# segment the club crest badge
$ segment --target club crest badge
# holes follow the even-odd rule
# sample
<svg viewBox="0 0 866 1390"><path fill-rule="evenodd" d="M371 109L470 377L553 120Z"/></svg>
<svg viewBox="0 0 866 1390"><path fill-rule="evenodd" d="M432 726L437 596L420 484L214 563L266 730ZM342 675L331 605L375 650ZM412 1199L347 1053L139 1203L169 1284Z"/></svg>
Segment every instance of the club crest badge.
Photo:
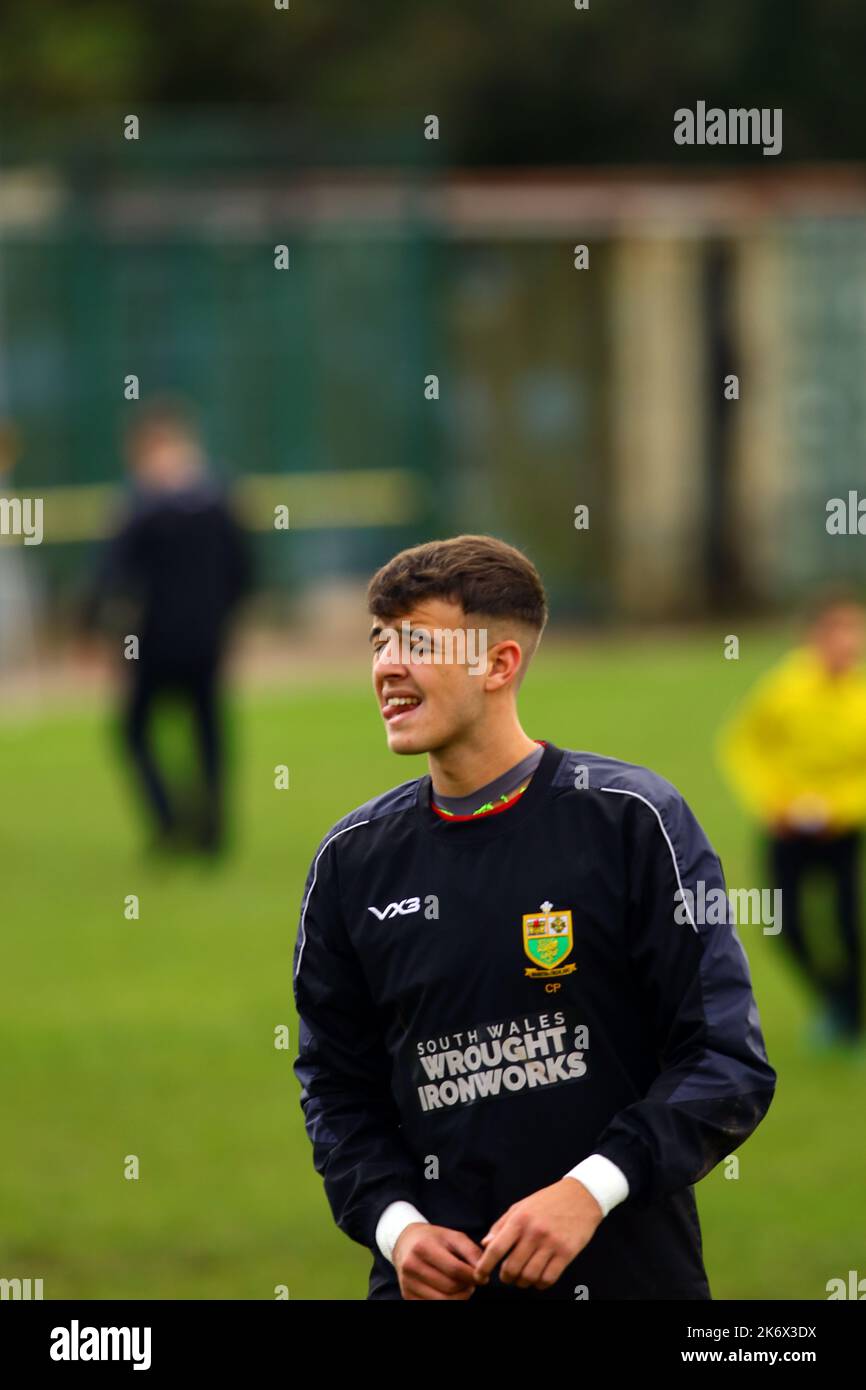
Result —
<svg viewBox="0 0 866 1390"><path fill-rule="evenodd" d="M525 973L530 978L552 978L570 974L577 968L575 963L563 964L573 949L572 911L554 909L551 902L543 902L539 912L523 915L522 922L524 951L536 968L526 968Z"/></svg>

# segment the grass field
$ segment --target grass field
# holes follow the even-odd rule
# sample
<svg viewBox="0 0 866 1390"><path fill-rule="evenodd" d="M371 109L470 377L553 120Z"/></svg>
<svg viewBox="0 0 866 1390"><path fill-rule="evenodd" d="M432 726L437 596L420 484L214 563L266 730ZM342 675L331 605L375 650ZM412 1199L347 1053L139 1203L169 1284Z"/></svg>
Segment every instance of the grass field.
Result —
<svg viewBox="0 0 866 1390"><path fill-rule="evenodd" d="M236 703L236 841L233 854L219 866L146 860L104 709L83 707L0 722L3 942L0 999L3 1135L0 1147L0 1277L43 1277L45 1298L273 1298L275 1285L287 1284L292 1299L363 1299L370 1256L335 1230L312 1162L291 1065L296 1037L290 990L291 958L304 875L319 838L336 818L374 793L423 771L422 762L389 756L362 669L345 682L239 694ZM697 1188L711 1288L716 1298L822 1299L827 1279L863 1266L866 1230L863 1196L866 1066L837 1054L810 1055L802 1040L810 1005L774 938L745 925L740 932L749 955L770 1057L781 1079L769 1117L741 1151L738 1181L717 1169ZM745 639L740 662L723 661L721 638L694 637L573 646L540 656L521 700L524 725L531 735L648 764L677 783L722 856L729 886L760 885L750 833L720 781L711 753L714 730L730 705L780 648L773 638ZM291 1024L291 1051L274 1049L274 1028ZM291 790L273 789L276 763L290 766ZM140 1180L124 1180L124 1159L134 1153L140 1160ZM140 921L124 919L124 898L140 897Z"/></svg>

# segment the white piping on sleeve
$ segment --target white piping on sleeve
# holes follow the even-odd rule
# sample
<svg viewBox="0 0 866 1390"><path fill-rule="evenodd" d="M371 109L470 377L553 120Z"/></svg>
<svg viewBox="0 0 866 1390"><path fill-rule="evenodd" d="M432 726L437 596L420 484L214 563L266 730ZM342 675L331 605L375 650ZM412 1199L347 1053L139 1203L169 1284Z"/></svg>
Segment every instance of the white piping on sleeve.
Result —
<svg viewBox="0 0 866 1390"><path fill-rule="evenodd" d="M658 820L663 835L670 851L674 867L675 875L683 905L685 907L687 919L697 934L698 929L689 910L681 879L675 851L662 819L661 815L657 807L645 797L638 793L627 789L607 787L601 787L600 791L636 797L652 810Z"/></svg>
<svg viewBox="0 0 866 1390"><path fill-rule="evenodd" d="M319 859L331 843L342 835L358 827L370 823L366 819L346 827L332 835L323 845L315 859L312 880L303 906L300 923L300 930L301 942L294 979L297 979L300 969L302 955L306 940L305 927L305 921L307 906L316 883Z"/></svg>

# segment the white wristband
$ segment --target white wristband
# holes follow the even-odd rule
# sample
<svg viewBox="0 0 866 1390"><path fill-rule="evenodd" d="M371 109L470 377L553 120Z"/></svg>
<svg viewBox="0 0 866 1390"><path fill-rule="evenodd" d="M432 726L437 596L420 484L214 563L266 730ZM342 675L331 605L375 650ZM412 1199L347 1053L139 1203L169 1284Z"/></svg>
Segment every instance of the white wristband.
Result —
<svg viewBox="0 0 866 1390"><path fill-rule="evenodd" d="M563 1175L575 1179L583 1184L600 1205L604 1216L614 1207L626 1199L629 1191L629 1184L623 1172L612 1162L602 1155L594 1153Z"/></svg>
<svg viewBox="0 0 866 1390"><path fill-rule="evenodd" d="M391 1262L394 1247L403 1231L409 1224L420 1222L428 1224L427 1220L410 1202L399 1200L387 1206L378 1220L375 1237L378 1248L386 1259Z"/></svg>

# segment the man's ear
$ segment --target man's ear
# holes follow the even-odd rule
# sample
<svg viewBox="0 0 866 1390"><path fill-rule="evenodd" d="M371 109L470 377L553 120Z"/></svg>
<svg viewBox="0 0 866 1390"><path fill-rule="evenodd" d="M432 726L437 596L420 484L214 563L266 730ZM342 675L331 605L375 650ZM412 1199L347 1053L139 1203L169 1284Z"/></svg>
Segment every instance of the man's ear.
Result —
<svg viewBox="0 0 866 1390"><path fill-rule="evenodd" d="M520 644L515 637L507 637L495 642L488 652L488 661L492 660L498 669L487 676L488 688L497 689L512 683L516 689L519 683L523 661L523 654Z"/></svg>

